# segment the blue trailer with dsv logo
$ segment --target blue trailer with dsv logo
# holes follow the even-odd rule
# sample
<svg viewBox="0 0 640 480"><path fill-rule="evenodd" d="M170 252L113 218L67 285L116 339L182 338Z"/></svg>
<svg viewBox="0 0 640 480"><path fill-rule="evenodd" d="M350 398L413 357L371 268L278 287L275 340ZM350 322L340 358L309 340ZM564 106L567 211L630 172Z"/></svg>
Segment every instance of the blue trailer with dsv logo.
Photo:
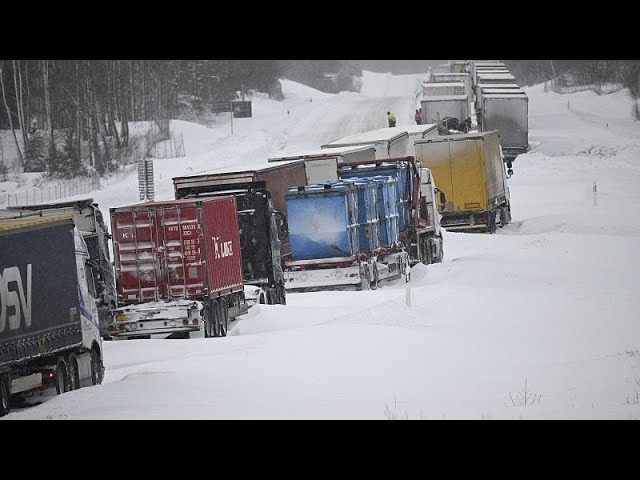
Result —
<svg viewBox="0 0 640 480"><path fill-rule="evenodd" d="M70 215L20 218L8 218L0 220L0 416L6 415L14 402L25 401L51 393L61 394L81 387L101 384L104 371L95 285L92 278L91 260L87 246Z"/></svg>

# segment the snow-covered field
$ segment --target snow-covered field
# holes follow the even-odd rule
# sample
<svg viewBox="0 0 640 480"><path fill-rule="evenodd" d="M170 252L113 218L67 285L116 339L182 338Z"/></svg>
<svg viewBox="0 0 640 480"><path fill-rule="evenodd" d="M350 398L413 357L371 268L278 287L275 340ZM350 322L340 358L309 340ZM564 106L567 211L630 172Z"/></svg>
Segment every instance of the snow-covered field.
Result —
<svg viewBox="0 0 640 480"><path fill-rule="evenodd" d="M445 260L442 264L414 267L410 285L411 307L406 306L406 285L401 282L372 291L290 294L286 306L258 305L238 321L226 338L105 342L106 379L102 385L70 392L29 409L13 412L5 419L386 419L640 419L640 319L638 312L640 257L640 125L630 118L630 103L624 91L600 97L590 91L560 96L537 87L528 88L531 152L516 159L510 184L513 222L495 235L445 233ZM155 161L157 199L172 198L171 177L236 165L238 169L265 163L268 156L316 148L342 136L385 126L386 110L395 112L400 126L410 124L422 75L396 76L364 72L362 93L326 94L283 80L284 102L253 98L253 119L234 119L234 135L227 124L211 129L185 122L172 122L172 128L183 132L187 157ZM137 201L137 178L134 174L92 194L107 215L108 208Z"/></svg>

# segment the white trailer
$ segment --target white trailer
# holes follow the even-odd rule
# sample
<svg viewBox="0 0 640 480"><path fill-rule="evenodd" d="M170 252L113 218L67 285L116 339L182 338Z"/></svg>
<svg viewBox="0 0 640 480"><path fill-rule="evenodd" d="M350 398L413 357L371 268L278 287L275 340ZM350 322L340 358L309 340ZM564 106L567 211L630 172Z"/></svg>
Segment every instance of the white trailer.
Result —
<svg viewBox="0 0 640 480"><path fill-rule="evenodd" d="M397 130L393 128L382 128L340 138L328 144L322 145L320 149L337 148L366 145L375 147L375 158L379 159L396 158L404 156L407 148L408 138L408 133L403 129Z"/></svg>
<svg viewBox="0 0 640 480"><path fill-rule="evenodd" d="M467 95L449 95L447 96L436 96L422 99L421 103L422 113L422 120L428 123L440 123L446 117L452 117L457 119L461 122L469 118L469 103Z"/></svg>
<svg viewBox="0 0 640 480"><path fill-rule="evenodd" d="M528 151L528 96L523 93L512 93L484 94L482 102L479 125L480 131L499 130L500 140L505 163L510 171L513 161L518 155Z"/></svg>
<svg viewBox="0 0 640 480"><path fill-rule="evenodd" d="M303 160L305 165L305 169L307 180L307 184L323 183L328 180L337 178L337 169L339 165L372 160L376 160L376 150L374 146L370 145L361 145L363 146L341 147L312 150L279 156L270 157L267 162L281 162Z"/></svg>

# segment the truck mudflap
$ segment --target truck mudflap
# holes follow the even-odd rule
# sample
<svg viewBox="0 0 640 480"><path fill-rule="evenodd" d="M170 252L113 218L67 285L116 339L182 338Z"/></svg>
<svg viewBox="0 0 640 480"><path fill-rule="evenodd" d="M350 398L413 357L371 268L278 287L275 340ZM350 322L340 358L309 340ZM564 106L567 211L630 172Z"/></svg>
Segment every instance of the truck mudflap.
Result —
<svg viewBox="0 0 640 480"><path fill-rule="evenodd" d="M110 327L110 335L116 338L123 337L129 338L144 337L151 335L170 335L176 333L203 333L203 303L199 301L176 300L169 302L151 302L138 305L126 306L113 310L113 321Z"/></svg>
<svg viewBox="0 0 640 480"><path fill-rule="evenodd" d="M358 264L347 267L341 267L288 271L284 271L285 289L288 291L312 291L336 289L359 289L361 286L361 268Z"/></svg>

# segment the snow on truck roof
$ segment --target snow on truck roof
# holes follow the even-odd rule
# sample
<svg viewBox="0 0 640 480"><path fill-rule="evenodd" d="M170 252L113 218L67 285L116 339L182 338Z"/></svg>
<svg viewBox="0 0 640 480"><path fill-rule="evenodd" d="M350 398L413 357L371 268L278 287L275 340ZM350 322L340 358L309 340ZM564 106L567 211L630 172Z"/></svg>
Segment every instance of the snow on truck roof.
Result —
<svg viewBox="0 0 640 480"><path fill-rule="evenodd" d="M72 216L68 215L55 215L57 216L35 217L11 218L0 218L0 232L9 231L49 224L55 224L60 222L74 224Z"/></svg>
<svg viewBox="0 0 640 480"><path fill-rule="evenodd" d="M422 124L420 125L410 125L398 127L391 127L387 129L390 130L400 132L406 132L410 135L419 134L423 134L439 127L438 124Z"/></svg>
<svg viewBox="0 0 640 480"><path fill-rule="evenodd" d="M392 130L391 128L380 128L382 129L373 130L347 136L338 139L326 145L328 146L347 145L351 144L370 143L368 144L384 141L392 141L408 135L407 131L400 129L400 132ZM322 149L325 146L321 146Z"/></svg>
<svg viewBox="0 0 640 480"><path fill-rule="evenodd" d="M445 82L423 82L422 85L423 88L438 87L447 87L451 86L464 87L464 81L462 80L457 80L459 81Z"/></svg>
<svg viewBox="0 0 640 480"><path fill-rule="evenodd" d="M422 98L422 102L426 102L427 101L431 102L438 101L453 101L451 100L466 101L467 99L467 95L441 95L437 96L433 96L427 97Z"/></svg>
<svg viewBox="0 0 640 480"><path fill-rule="evenodd" d="M269 157L268 162L282 162L290 160L295 160L313 157L326 157L337 156L354 152L365 151L375 147L368 145L362 145L364 146L341 147L328 148L291 153L292 154L284 154L281 156L277 156Z"/></svg>

